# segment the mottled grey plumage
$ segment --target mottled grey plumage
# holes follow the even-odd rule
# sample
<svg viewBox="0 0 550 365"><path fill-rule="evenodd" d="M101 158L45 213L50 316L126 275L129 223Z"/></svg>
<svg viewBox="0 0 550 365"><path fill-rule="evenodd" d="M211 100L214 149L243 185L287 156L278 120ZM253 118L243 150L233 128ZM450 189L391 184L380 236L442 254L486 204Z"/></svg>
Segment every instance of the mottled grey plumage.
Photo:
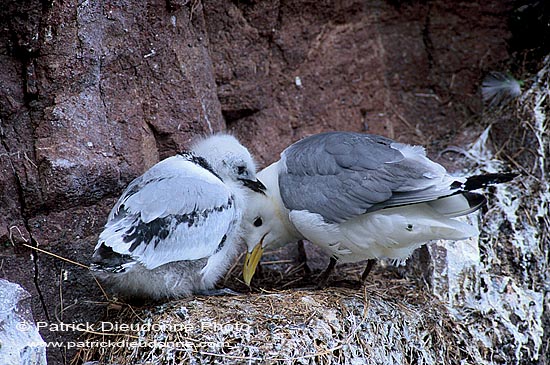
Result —
<svg viewBox="0 0 550 365"><path fill-rule="evenodd" d="M96 276L118 293L126 297L136 297L157 299L183 296L212 289L216 281L225 271L237 252L240 221L248 186L262 187L255 182L255 166L249 153L234 137L226 135L216 135L203 140L193 148L204 156L191 152L185 152L159 162L129 184L113 208L93 254L91 267Z"/></svg>

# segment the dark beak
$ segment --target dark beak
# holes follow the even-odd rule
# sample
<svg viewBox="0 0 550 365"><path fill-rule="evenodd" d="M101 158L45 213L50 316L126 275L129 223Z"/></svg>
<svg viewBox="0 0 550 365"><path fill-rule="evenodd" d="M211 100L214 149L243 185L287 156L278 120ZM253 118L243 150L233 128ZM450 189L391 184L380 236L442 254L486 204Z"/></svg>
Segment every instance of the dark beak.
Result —
<svg viewBox="0 0 550 365"><path fill-rule="evenodd" d="M242 181L243 185L250 189L254 191L265 195L266 188L264 184L258 180L240 179L238 180Z"/></svg>

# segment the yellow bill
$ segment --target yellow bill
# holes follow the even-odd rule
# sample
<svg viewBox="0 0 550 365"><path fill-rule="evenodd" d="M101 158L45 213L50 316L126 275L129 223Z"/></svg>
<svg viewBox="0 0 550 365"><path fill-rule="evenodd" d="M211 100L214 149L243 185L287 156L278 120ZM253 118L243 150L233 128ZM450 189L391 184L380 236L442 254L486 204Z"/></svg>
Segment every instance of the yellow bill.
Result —
<svg viewBox="0 0 550 365"><path fill-rule="evenodd" d="M243 268L243 278L245 283L249 286L254 275L258 264L262 256L263 252L262 242L259 242L254 248L251 253L247 253Z"/></svg>

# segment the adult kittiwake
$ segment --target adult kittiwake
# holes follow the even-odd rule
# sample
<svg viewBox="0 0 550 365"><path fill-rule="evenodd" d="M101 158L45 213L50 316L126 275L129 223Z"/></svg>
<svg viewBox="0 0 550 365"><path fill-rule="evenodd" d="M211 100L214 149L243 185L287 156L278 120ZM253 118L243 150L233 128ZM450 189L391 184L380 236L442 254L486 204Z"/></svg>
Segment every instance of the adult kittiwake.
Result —
<svg viewBox="0 0 550 365"><path fill-rule="evenodd" d="M179 297L210 291L225 272L238 250L240 236L239 229L247 195L251 190L260 191L266 188L256 180L255 164L249 152L232 135L218 134L199 141L189 152L183 152L159 162L130 183L111 211L106 224L93 253L91 269L96 276L122 297L154 300Z"/></svg>
<svg viewBox="0 0 550 365"><path fill-rule="evenodd" d="M381 136L347 132L328 132L304 138L283 151L280 159L259 173L258 178L268 187L264 194L254 194L248 201L243 223L244 238L248 247L248 252L243 270L244 281L249 285L264 249L278 247L287 243L305 239L319 246L331 256L328 274L336 262L354 262L370 260L364 273L365 278L375 259L390 259L401 261L410 256L414 250L429 240L440 239L458 240L477 235L477 228L454 218L472 213L485 204L486 200L483 195L471 191L490 184L510 181L516 174L491 174L462 178L451 177L443 167L427 158L424 148L400 143Z"/></svg>

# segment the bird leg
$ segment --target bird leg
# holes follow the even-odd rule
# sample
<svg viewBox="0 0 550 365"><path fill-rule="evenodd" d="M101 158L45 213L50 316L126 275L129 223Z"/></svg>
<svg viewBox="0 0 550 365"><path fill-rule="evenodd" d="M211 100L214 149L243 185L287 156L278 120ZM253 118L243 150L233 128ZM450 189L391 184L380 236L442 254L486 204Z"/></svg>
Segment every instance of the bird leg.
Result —
<svg viewBox="0 0 550 365"><path fill-rule="evenodd" d="M304 241L299 239L298 244L298 262L300 263L304 270L305 274L310 274L311 270L307 264L307 255L305 250Z"/></svg>
<svg viewBox="0 0 550 365"><path fill-rule="evenodd" d="M362 282L364 283L375 264L377 260L375 259L368 259L367 262L367 264L363 273L361 277Z"/></svg>
<svg viewBox="0 0 550 365"><path fill-rule="evenodd" d="M317 287L319 289L326 287L329 278L331 274L334 270L334 268L337 262L337 259L331 256L330 261L328 266L325 270L318 278L318 282Z"/></svg>

